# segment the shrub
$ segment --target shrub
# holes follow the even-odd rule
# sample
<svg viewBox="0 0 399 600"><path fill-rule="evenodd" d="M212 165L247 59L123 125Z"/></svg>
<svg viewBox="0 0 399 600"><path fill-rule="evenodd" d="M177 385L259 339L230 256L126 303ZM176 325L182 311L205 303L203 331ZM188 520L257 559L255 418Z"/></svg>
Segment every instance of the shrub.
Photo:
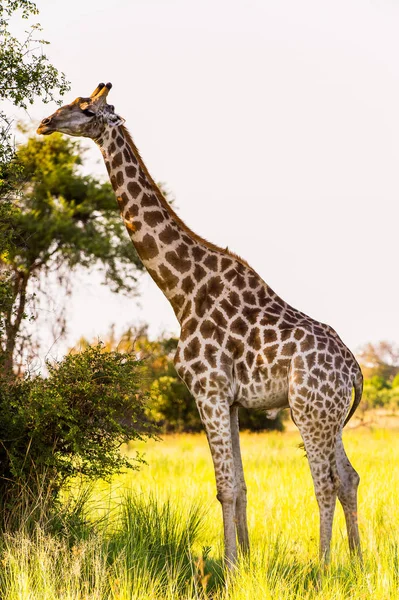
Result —
<svg viewBox="0 0 399 600"><path fill-rule="evenodd" d="M365 410L376 408L383 408L393 410L397 409L399 406L399 379L395 378L391 384L385 379L379 376L374 376L368 379L365 379L361 406Z"/></svg>
<svg viewBox="0 0 399 600"><path fill-rule="evenodd" d="M240 408L239 415L240 429L259 432L267 430L284 431L284 422L288 417L287 411L281 410L274 419L267 418L265 411L242 408Z"/></svg>
<svg viewBox="0 0 399 600"><path fill-rule="evenodd" d="M152 381L150 389L150 401L147 412L149 419L163 427L164 430L170 432L197 432L202 430L202 425L196 405L195 401L182 380L178 379L177 373L175 377L167 375L162 376Z"/></svg>
<svg viewBox="0 0 399 600"><path fill-rule="evenodd" d="M399 372L394 378L392 381L392 388L397 390L397 393L399 393Z"/></svg>
<svg viewBox="0 0 399 600"><path fill-rule="evenodd" d="M139 455L132 461L119 451L121 444L137 438L141 439L151 435L144 413L145 396L140 390L142 364L130 354L115 352L103 352L102 344L98 344L79 353L67 355L62 361L47 365L49 373L48 378L38 377L22 380L0 382L0 407L2 414L0 425L0 491L9 498L16 492L15 486L34 489L43 484L43 477L52 490L52 498L56 497L61 485L69 478L80 473L90 478L105 478L125 468L137 468L142 460Z"/></svg>

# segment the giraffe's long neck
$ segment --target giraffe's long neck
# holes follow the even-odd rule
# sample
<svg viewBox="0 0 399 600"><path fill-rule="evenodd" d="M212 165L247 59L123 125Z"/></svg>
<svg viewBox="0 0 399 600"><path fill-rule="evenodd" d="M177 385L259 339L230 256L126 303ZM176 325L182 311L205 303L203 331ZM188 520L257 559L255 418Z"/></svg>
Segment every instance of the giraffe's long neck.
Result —
<svg viewBox="0 0 399 600"><path fill-rule="evenodd" d="M178 319L181 323L189 309L190 298L195 292L197 282L208 274L206 266L201 267L198 263L208 251L212 254L212 247L205 246L202 240L190 232L173 211L151 178L128 132L123 126L107 129L101 139L97 141L103 155L110 179L118 201L122 216L133 243L145 267L172 305ZM211 263L216 260L210 258Z"/></svg>

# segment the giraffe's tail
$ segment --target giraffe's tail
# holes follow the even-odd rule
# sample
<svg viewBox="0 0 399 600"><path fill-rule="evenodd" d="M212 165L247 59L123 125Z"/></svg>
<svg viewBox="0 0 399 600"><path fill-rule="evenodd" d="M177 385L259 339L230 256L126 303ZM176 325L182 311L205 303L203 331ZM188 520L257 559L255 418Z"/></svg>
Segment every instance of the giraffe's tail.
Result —
<svg viewBox="0 0 399 600"><path fill-rule="evenodd" d="M356 362L357 366L357 372L354 379L353 385L355 393L353 403L347 416L344 423L344 427L347 424L355 412L360 402L362 397L363 387L363 376L359 365Z"/></svg>

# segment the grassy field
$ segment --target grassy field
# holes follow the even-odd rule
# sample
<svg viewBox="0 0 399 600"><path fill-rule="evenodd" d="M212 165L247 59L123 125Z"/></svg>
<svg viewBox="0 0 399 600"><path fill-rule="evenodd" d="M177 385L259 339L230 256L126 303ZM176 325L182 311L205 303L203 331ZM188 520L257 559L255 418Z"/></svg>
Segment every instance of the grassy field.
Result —
<svg viewBox="0 0 399 600"><path fill-rule="evenodd" d="M40 524L27 534L22 524L19 532L4 537L2 544L0 583L0 596L6 600L178 599L203 598L248 600L267 599L397 599L399 595L399 430L357 428L346 432L344 440L350 458L361 477L359 492L360 527L364 554L364 566L352 563L349 557L342 510L338 504L334 528L331 567L320 573L317 560L318 540L318 513L308 466L297 433L242 434L242 450L248 488L248 511L251 545L251 559L240 563L229 581L225 580L221 569L222 543L221 508L215 497L215 485L210 455L204 435L181 435L128 448L128 452L143 451L148 464L139 470L115 477L111 484L99 482L82 504L80 517L85 512L86 524L77 519L75 528L72 520L56 535Z"/></svg>

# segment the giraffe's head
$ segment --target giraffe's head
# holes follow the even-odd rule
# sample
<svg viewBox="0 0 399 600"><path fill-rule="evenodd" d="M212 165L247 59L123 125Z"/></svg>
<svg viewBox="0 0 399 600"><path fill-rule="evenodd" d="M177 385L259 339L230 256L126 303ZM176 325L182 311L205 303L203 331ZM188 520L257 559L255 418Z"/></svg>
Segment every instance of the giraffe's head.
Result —
<svg viewBox="0 0 399 600"><path fill-rule="evenodd" d="M60 108L50 116L42 120L37 130L38 134L48 135L54 132L60 132L75 136L89 137L95 139L101 136L104 129L108 126L115 126L125 122L122 118L114 112L114 106L107 104L106 99L108 93L112 86L111 83L100 83L90 97L78 97L71 103Z"/></svg>

